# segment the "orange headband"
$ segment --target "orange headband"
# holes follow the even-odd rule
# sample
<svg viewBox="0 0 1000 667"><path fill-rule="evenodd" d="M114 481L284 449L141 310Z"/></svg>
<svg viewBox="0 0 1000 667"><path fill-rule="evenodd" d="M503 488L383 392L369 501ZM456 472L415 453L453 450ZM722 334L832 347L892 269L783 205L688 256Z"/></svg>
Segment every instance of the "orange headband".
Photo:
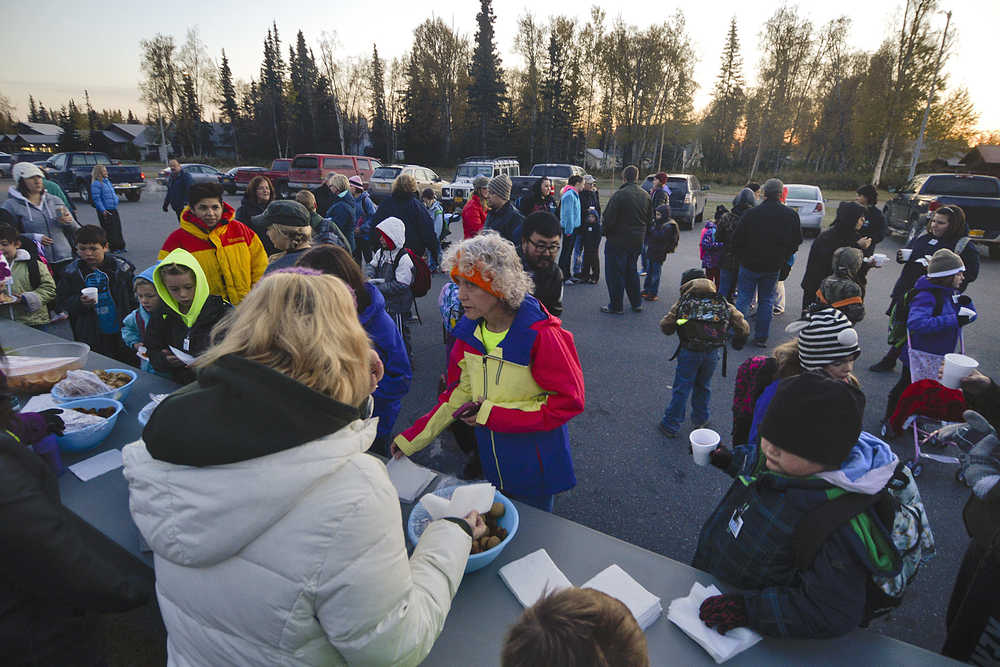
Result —
<svg viewBox="0 0 1000 667"><path fill-rule="evenodd" d="M461 257L461 253L456 253L455 262L450 273L452 280L457 282L457 278L461 278L474 284L493 296L504 301L504 296L496 291L492 286L492 281L488 281L481 273L476 266L471 267L467 272L459 272L458 265Z"/></svg>

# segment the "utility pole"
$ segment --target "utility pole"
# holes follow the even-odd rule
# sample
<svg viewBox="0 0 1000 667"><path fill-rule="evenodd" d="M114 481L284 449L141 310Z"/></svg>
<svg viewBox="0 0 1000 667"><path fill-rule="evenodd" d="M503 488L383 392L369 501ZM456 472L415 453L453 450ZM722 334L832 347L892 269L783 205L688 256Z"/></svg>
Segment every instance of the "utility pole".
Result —
<svg viewBox="0 0 1000 667"><path fill-rule="evenodd" d="M928 121L932 100L935 90L942 58L946 43L946 38L952 12L948 11L946 14L946 22L934 72L928 95L919 133L915 144L908 176L908 181L913 179L919 158Z"/></svg>

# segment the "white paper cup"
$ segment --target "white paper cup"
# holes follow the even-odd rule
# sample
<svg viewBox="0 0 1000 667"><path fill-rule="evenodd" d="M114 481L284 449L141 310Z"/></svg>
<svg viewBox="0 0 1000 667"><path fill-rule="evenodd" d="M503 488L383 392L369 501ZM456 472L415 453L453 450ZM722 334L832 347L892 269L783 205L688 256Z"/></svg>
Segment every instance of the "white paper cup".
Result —
<svg viewBox="0 0 1000 667"><path fill-rule="evenodd" d="M98 288L94 287L87 287L82 289L81 290L81 295L95 301L98 299Z"/></svg>
<svg viewBox="0 0 1000 667"><path fill-rule="evenodd" d="M690 433L689 438L695 464L702 466L708 466L711 452L717 448L720 441L720 435L712 429L701 428L695 430Z"/></svg>
<svg viewBox="0 0 1000 667"><path fill-rule="evenodd" d="M873 262L876 267L881 267L885 264L889 257L881 253L873 253L872 258Z"/></svg>
<svg viewBox="0 0 1000 667"><path fill-rule="evenodd" d="M911 248L904 248L899 251L901 255L903 262L909 261L910 258L913 252Z"/></svg>
<svg viewBox="0 0 1000 667"><path fill-rule="evenodd" d="M961 380L978 368L979 362L972 358L963 354L951 353L944 356L944 365L942 377L942 384L947 387L953 389L959 389Z"/></svg>

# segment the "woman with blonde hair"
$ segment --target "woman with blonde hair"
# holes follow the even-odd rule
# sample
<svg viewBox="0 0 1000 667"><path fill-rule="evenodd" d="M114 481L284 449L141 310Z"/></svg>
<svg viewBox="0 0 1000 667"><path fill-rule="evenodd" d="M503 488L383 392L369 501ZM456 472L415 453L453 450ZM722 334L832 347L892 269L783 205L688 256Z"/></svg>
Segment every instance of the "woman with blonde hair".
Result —
<svg viewBox="0 0 1000 667"><path fill-rule="evenodd" d="M442 265L456 283L465 314L452 331L456 340L449 357L446 388L435 407L394 440L393 456L410 455L426 446L457 418L474 428L485 477L506 495L551 512L555 494L572 488L576 482L569 446L567 422L583 411L585 399L584 381L572 334L562 328L559 320L549 315L530 292L532 284L513 245L494 231L487 230L448 249Z"/></svg>
<svg viewBox="0 0 1000 667"><path fill-rule="evenodd" d="M379 246L379 238L375 229L382 221L394 216L403 222L405 229L405 247L411 250L420 257L425 257L429 252L430 266L438 266L440 257L440 244L434 230L433 221L427 208L420 200L416 181L412 175L404 172L393 181L391 195L380 203L371 221L372 235L371 244L374 249Z"/></svg>
<svg viewBox="0 0 1000 667"><path fill-rule="evenodd" d="M109 248L113 251L124 251L126 247L118 207L119 199L109 178L105 165L97 164L92 168L90 190L91 200L96 209L99 223L107 235Z"/></svg>
<svg viewBox="0 0 1000 667"><path fill-rule="evenodd" d="M250 292L243 304L216 328L215 345L198 359L199 381L171 395L153 413L141 440L123 448L133 518L155 554L158 601L168 633L168 665L317 665L368 664L417 665L427 655L441 629L463 575L473 536L486 533L480 516L432 521L408 559L397 495L380 460L365 453L377 433L369 396L383 373L357 316L351 291L340 279L303 268L269 274Z"/></svg>

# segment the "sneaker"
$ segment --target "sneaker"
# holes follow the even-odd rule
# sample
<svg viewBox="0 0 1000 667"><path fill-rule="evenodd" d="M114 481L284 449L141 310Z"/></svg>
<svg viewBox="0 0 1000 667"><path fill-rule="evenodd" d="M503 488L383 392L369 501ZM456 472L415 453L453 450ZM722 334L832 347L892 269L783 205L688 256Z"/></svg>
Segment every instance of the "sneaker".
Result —
<svg viewBox="0 0 1000 667"><path fill-rule="evenodd" d="M642 271L639 273L639 277L643 277L647 276L647 272L646 271Z"/></svg>
<svg viewBox="0 0 1000 667"><path fill-rule="evenodd" d="M575 278L569 278L565 280L564 281L564 285L568 286L577 284L579 281Z"/></svg>
<svg viewBox="0 0 1000 667"><path fill-rule="evenodd" d="M661 422L657 424L659 431L668 438L672 439L677 437L677 432L669 428Z"/></svg>
<svg viewBox="0 0 1000 667"><path fill-rule="evenodd" d="M767 347L767 343L766 339L753 339L752 344L756 347L761 348L765 348Z"/></svg>
<svg viewBox="0 0 1000 667"><path fill-rule="evenodd" d="M773 317L777 317L783 315L785 311L783 309L781 310L777 309L773 309L772 314Z"/></svg>
<svg viewBox="0 0 1000 667"><path fill-rule="evenodd" d="M592 279L588 281L590 284L597 285L599 281L598 279Z"/></svg>
<svg viewBox="0 0 1000 667"><path fill-rule="evenodd" d="M638 313L638 312L642 312L643 308L643 307L640 303L640 305L631 307L632 311Z"/></svg>
<svg viewBox="0 0 1000 667"><path fill-rule="evenodd" d="M708 427L711 423L710 420L705 420L705 421L698 423L693 422L693 428L696 429L700 429Z"/></svg>
<svg viewBox="0 0 1000 667"><path fill-rule="evenodd" d="M608 305L604 305L606 306L601 306L600 311L603 313L622 315L624 314L624 310L614 310Z"/></svg>
<svg viewBox="0 0 1000 667"><path fill-rule="evenodd" d="M657 295L650 294L647 294L642 297L646 300L651 302L659 300Z"/></svg>
<svg viewBox="0 0 1000 667"><path fill-rule="evenodd" d="M870 367L869 366L869 371L878 373L894 371L896 362L886 357Z"/></svg>

